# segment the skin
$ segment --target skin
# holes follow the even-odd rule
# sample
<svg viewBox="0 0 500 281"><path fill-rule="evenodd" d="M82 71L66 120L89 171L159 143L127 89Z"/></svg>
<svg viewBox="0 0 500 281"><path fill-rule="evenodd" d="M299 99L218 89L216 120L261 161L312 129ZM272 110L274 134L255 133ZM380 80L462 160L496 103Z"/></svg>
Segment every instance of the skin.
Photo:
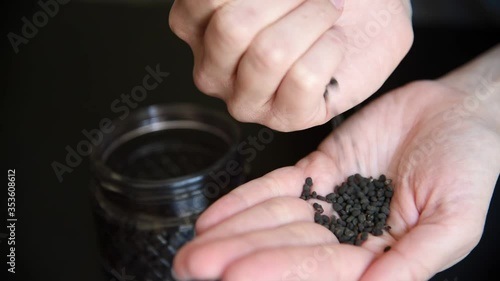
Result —
<svg viewBox="0 0 500 281"><path fill-rule="evenodd" d="M379 88L407 53L413 41L410 0L382 0L378 1L356 0L341 1L325 0L177 0L172 7L169 19L170 28L191 47L194 55L194 82L201 91L224 100L231 115L240 121L259 123L280 131L294 131L325 123L333 117L359 104ZM333 77L338 83L329 84Z"/></svg>
<svg viewBox="0 0 500 281"><path fill-rule="evenodd" d="M215 203L202 215L197 224L197 238L181 249L174 260L174 270L179 280L286 280L359 280L366 281L405 280L425 280L463 259L475 246L481 237L490 200L500 169L500 46L482 57L438 80L415 82L383 95L350 118L327 137L317 150L291 167L281 168L236 189ZM379 237L372 236L360 247L338 243L334 235L325 228L314 223L312 203L299 199L304 179L310 175L314 181L313 190L326 195L338 184L354 173L377 176L383 173L393 180L395 187L388 224L393 228ZM392 249L385 253L383 249L389 245Z"/></svg>

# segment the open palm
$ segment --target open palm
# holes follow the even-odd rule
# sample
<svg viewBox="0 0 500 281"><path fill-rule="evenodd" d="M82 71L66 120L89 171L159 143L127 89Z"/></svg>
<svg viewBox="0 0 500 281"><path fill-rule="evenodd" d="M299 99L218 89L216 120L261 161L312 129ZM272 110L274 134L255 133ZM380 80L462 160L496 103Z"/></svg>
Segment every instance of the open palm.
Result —
<svg viewBox="0 0 500 281"><path fill-rule="evenodd" d="M457 114L464 105L465 94L441 82L416 82L387 94L372 103L348 120L327 137L317 150L291 167L282 168L237 188L210 207L199 220L197 225L198 237L182 249L176 257L174 269L180 279L261 280L424 280L464 258L480 239L489 203L500 166L499 132L475 112L465 110L466 114ZM327 228L314 223L311 203L299 199L304 179L309 176L314 180L313 190L325 195L332 192L334 186L344 181L346 177L355 173L375 177L383 173L393 180L395 190L388 222L392 229L378 237L372 236L360 247L340 243ZM477 103L488 102L483 94ZM384 254L383 249L389 245L393 248Z"/></svg>

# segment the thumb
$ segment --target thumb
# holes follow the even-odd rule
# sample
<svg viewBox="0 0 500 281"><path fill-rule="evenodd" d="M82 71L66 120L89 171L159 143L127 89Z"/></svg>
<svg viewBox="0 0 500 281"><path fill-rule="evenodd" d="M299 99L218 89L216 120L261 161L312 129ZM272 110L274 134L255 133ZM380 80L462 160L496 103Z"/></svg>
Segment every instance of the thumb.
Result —
<svg viewBox="0 0 500 281"><path fill-rule="evenodd" d="M371 265L360 280L363 281L377 281L394 280L392 281L426 280L430 279L434 274L443 270L451 266L465 257L479 240L480 234L477 239L470 239L471 232L466 228L462 227L468 223L463 221L462 224L449 225L445 224L441 224L423 223L419 224L406 234L387 252L385 253Z"/></svg>

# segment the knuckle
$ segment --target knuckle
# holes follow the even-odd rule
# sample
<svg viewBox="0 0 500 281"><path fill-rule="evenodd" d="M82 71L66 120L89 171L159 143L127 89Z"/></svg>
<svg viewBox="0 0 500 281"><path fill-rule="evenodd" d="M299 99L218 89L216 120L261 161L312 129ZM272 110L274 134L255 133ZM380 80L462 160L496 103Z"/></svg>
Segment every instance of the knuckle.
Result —
<svg viewBox="0 0 500 281"><path fill-rule="evenodd" d="M226 101L228 111L231 116L235 119L240 122L252 122L257 120L256 115L252 106L244 106L234 98L231 98Z"/></svg>
<svg viewBox="0 0 500 281"><path fill-rule="evenodd" d="M289 76L291 85L291 89L295 89L298 95L313 94L317 91L322 91L324 87L323 79L321 74L302 64L298 62L289 72Z"/></svg>
<svg viewBox="0 0 500 281"><path fill-rule="evenodd" d="M195 69L193 73L193 79L196 86L200 91L208 95L212 96L216 96L217 94L217 90L215 82L213 78L209 76L207 72L199 69Z"/></svg>
<svg viewBox="0 0 500 281"><path fill-rule="evenodd" d="M212 25L209 33L213 33L208 35L215 39L214 41L229 47L237 47L243 45L245 41L247 41L248 34L248 30L244 22L241 21L241 19L237 18L235 13L231 13L224 11L220 11L214 15L211 25Z"/></svg>
<svg viewBox="0 0 500 281"><path fill-rule="evenodd" d="M265 120L265 125L269 126L269 127L282 132L288 132L306 129L313 126L320 125L325 118L324 114L320 112L313 112L300 108L300 106L293 106L293 105L284 110L281 108L283 107L273 106L271 110L272 113L269 118Z"/></svg>
<svg viewBox="0 0 500 281"><path fill-rule="evenodd" d="M276 68L280 68L284 63L286 59L286 54L284 49L272 43L274 42L265 37L258 37L249 49L249 55L251 63L255 66L257 70L265 71L269 71Z"/></svg>
<svg viewBox="0 0 500 281"><path fill-rule="evenodd" d="M191 33L187 31L187 27L186 26L181 19L182 17L177 11L176 13L176 9L172 8L171 12L170 12L168 20L169 26L172 32L178 36L181 39L185 41L189 41L191 37Z"/></svg>

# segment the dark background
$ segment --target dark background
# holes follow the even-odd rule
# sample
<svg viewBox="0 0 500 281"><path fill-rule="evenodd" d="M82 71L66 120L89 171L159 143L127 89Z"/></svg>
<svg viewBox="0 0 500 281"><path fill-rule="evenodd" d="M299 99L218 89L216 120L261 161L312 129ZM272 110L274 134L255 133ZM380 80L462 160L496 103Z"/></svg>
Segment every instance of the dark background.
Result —
<svg viewBox="0 0 500 281"><path fill-rule="evenodd" d="M96 261L97 251L91 211L88 202L88 158L70 174L65 174L63 183L59 183L51 167L53 161L64 162L66 144L74 147L84 137L80 131L97 128L101 119L118 117L110 109L111 102L141 83L147 65L154 66L159 63L162 71L171 72L170 76L142 102L139 106L176 101L195 102L225 111L224 103L203 95L196 90L191 79L192 58L189 48L172 34L168 26L169 4L160 2L149 5L86 3L74 1L62 6L58 14L15 54L6 36L8 32L20 33L23 15L29 18L41 8L30 1L18 1L2 9L3 32L1 112L2 116L1 128L2 162L3 170L15 168L17 179L16 206L18 221L16 229L16 276L6 275L6 280L103 280ZM462 64L499 42L500 36L497 18L481 10L470 10L472 17L463 17L463 22L452 15L436 21L435 11L428 16L422 16L426 10L418 6L415 27L415 42L409 54L383 87L381 93L417 79L433 79ZM496 192L493 197L483 238L469 256L450 269L435 276L432 281L477 280L497 280L500 276L494 254L500 253L499 230L500 195ZM251 177L259 176L276 168L293 164L315 148L332 128L328 123L305 131L285 134L275 133L275 139L252 163ZM6 239L0 242L0 279L6 270ZM243 138L256 135L261 126L242 123ZM2 215L5 215L6 193L2 191L0 196ZM7 233L2 219L0 233Z"/></svg>

